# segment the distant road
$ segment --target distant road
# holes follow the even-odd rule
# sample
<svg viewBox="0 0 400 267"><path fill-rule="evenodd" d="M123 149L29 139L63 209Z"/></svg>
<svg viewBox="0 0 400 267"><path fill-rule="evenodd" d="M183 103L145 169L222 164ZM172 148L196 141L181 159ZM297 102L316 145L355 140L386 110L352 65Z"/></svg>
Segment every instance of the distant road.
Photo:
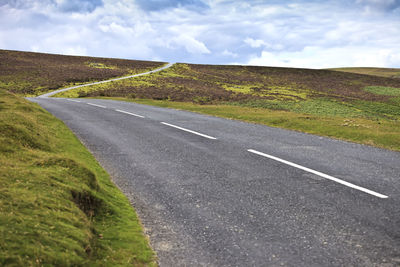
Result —
<svg viewBox="0 0 400 267"><path fill-rule="evenodd" d="M117 101L88 99L34 98L30 101L36 102L66 123L92 152L135 206L159 258L161 266L387 266L400 266L400 153L302 133L181 111Z"/></svg>
<svg viewBox="0 0 400 267"><path fill-rule="evenodd" d="M61 92L67 91L73 89L89 86L97 84L100 84L115 81L131 78L146 75L158 72L168 68L174 65L174 63L169 63L164 66L160 68L156 69L146 72L132 75L116 78L111 79L107 80L90 83L85 84L66 88L57 90L38 96L40 98L46 98L52 96Z"/></svg>

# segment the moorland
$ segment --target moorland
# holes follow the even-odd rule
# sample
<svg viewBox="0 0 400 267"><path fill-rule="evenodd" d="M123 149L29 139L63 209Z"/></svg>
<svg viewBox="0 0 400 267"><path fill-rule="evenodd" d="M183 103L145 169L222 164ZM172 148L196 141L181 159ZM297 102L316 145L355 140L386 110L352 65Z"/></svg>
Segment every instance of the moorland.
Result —
<svg viewBox="0 0 400 267"><path fill-rule="evenodd" d="M390 78L400 78L400 69L396 68L389 68L359 67L349 67L345 68L333 68L329 70L341 71L344 72L361 74L378 76Z"/></svg>
<svg viewBox="0 0 400 267"><path fill-rule="evenodd" d="M0 50L0 88L10 92L27 96L35 96L64 87L70 86L122 76L144 72L159 67L165 63L159 62L118 59L60 55L4 50Z"/></svg>

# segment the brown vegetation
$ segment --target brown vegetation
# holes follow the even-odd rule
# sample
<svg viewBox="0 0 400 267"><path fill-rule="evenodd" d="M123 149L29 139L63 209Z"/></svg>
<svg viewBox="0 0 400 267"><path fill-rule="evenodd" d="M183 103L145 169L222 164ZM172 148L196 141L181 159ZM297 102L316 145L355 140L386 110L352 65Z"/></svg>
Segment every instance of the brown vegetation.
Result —
<svg viewBox="0 0 400 267"><path fill-rule="evenodd" d="M103 80L115 77L141 72L161 66L164 63L158 62L103 58L73 56L69 56L39 53L0 50L0 89L5 89L12 92L27 95L35 95L60 88L68 85L92 81Z"/></svg>
<svg viewBox="0 0 400 267"><path fill-rule="evenodd" d="M398 68L383 68L363 67L349 67L345 68L335 68L330 70L333 70L354 73L370 75L385 77L391 78L395 78L400 79L400 69Z"/></svg>
<svg viewBox="0 0 400 267"><path fill-rule="evenodd" d="M298 101L313 98L333 98L339 101L351 101L355 100L374 101L387 101L392 97L372 93L363 89L367 86L380 86L400 88L400 79L395 79L326 70L245 66L188 65L183 64L177 64L172 68L148 77L138 77L129 81L123 81L107 86L81 93L81 96L103 96L141 98L160 100L185 101L191 101L197 103L214 103L258 100Z"/></svg>

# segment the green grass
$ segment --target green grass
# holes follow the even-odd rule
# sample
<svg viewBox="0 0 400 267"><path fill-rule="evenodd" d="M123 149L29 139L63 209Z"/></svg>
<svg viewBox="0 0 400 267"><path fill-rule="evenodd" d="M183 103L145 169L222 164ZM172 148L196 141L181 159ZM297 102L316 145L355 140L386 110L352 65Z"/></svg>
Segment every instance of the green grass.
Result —
<svg viewBox="0 0 400 267"><path fill-rule="evenodd" d="M295 112L293 113L307 114L319 116L327 116L352 117L360 117L362 113L361 110L345 102L341 102L326 98L320 98L316 99L309 99L302 101L271 101L267 100L261 101L260 100L248 101L241 103L236 103L234 102L226 104L238 106L269 109L276 110L281 110ZM267 110L264 111L268 112Z"/></svg>
<svg viewBox="0 0 400 267"><path fill-rule="evenodd" d="M400 96L400 88L387 87L383 86L368 86L364 88L364 90L372 93L380 95L393 96Z"/></svg>
<svg viewBox="0 0 400 267"><path fill-rule="evenodd" d="M305 90L295 90L288 86L270 86L267 88L262 84L234 85L236 84L220 84L226 90L244 94L259 96L263 96L267 97L270 96L274 96L275 100L282 100L286 101L289 100L294 101L307 99L309 93Z"/></svg>
<svg viewBox="0 0 400 267"><path fill-rule="evenodd" d="M148 243L136 214L127 199L111 181L109 176L80 142L64 124L37 105L0 89L0 266L32 266L36 265L53 266L127 266L131 265L142 266L155 266L155 256Z"/></svg>
<svg viewBox="0 0 400 267"><path fill-rule="evenodd" d="M107 65L102 63L92 62L86 62L85 64L88 66L92 68L103 69L117 69L117 67L112 65Z"/></svg>

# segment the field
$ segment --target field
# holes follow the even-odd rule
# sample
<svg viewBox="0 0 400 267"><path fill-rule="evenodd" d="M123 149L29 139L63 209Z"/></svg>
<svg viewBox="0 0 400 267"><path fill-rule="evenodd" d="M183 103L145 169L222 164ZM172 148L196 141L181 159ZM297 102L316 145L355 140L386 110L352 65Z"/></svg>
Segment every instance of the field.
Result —
<svg viewBox="0 0 400 267"><path fill-rule="evenodd" d="M72 97L108 97L190 110L230 118L238 119L343 139L396 150L400 150L400 133L399 129L400 109L400 79L325 70L240 66L224 66L176 64L172 67L159 73L110 83L91 86L58 94L57 96Z"/></svg>
<svg viewBox="0 0 400 267"><path fill-rule="evenodd" d="M150 247L135 213L126 197L115 187L108 175L99 165L93 157L65 125L37 105L0 89L0 266L109 266L134 265L138 266L155 265L155 256Z"/></svg>
<svg viewBox="0 0 400 267"><path fill-rule="evenodd" d="M0 50L0 88L8 91L26 96L34 96L64 87L95 81L132 74L143 72L163 65L165 63L158 62L129 60L86 57L56 55L48 54Z"/></svg>

